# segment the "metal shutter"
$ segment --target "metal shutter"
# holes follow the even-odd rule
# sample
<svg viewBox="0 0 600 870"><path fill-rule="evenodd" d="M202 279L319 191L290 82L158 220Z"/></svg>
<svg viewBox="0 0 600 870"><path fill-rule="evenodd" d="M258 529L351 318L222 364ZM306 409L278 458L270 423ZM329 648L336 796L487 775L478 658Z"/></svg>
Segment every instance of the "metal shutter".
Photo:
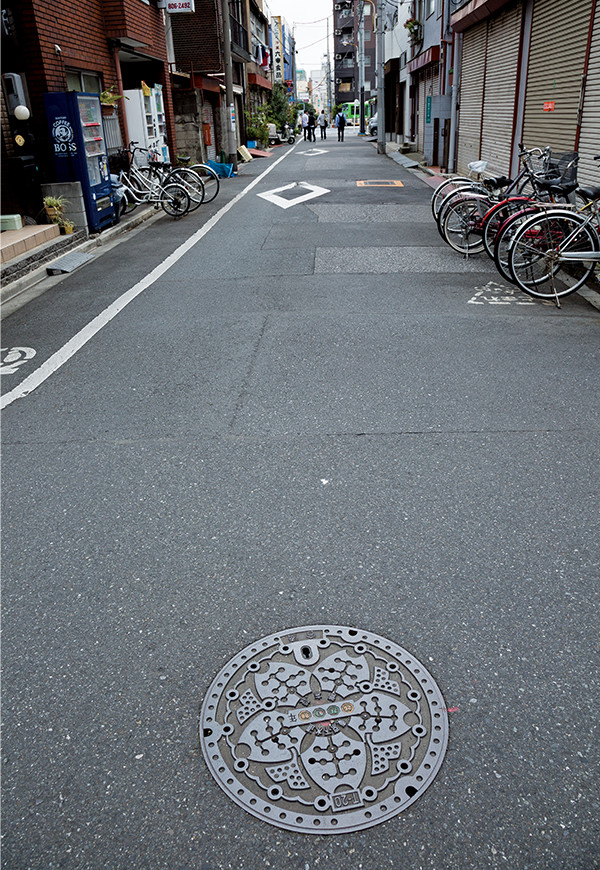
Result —
<svg viewBox="0 0 600 870"><path fill-rule="evenodd" d="M596 17L592 41L583 107L583 111L580 138L578 148L580 156L580 161L578 167L578 179L581 184L596 186L600 185L600 162L592 160L594 156L600 153L600 7L596 12Z"/></svg>
<svg viewBox="0 0 600 870"><path fill-rule="evenodd" d="M527 147L544 147L549 144L555 152L574 151L581 84L593 0L535 0L533 15L524 119L523 140ZM544 104L555 102L555 111L544 111Z"/></svg>
<svg viewBox="0 0 600 870"><path fill-rule="evenodd" d="M521 25L521 6L519 5L491 19L488 22L482 138L482 158L488 161L487 172L502 174L510 171L516 84L519 60Z"/></svg>
<svg viewBox="0 0 600 870"><path fill-rule="evenodd" d="M485 66L487 23L483 22L465 31L463 41L460 92L460 108L458 138L458 173L468 172L467 163L480 158L480 140L483 99L483 77Z"/></svg>

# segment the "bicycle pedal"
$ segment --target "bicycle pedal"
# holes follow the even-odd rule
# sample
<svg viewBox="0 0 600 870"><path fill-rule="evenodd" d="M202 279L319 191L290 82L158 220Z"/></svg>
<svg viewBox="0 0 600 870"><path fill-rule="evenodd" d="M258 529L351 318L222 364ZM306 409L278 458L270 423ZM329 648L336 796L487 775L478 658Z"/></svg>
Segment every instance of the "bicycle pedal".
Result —
<svg viewBox="0 0 600 870"><path fill-rule="evenodd" d="M159 205L157 202L153 207L155 211L158 211L159 209Z"/></svg>

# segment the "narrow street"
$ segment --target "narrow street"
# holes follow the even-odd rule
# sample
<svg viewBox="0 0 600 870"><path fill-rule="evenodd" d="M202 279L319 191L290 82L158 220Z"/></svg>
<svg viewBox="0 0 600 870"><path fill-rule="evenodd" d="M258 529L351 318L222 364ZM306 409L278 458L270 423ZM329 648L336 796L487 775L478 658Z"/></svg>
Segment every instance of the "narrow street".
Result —
<svg viewBox="0 0 600 870"><path fill-rule="evenodd" d="M3 347L36 351L3 379L3 866L7 868L193 868L197 870L354 870L484 868L599 868L598 671L600 312L578 294L564 299L561 311L504 285L484 253L465 260L443 244L430 213L431 186L347 129L346 141L302 142L243 167L214 202L179 221L164 217L136 230L3 320ZM236 806L213 780L198 744L198 712L214 676L244 647L278 631L317 625L354 626L400 644L428 668L443 693L449 719L448 752L436 778L419 800L387 822L341 836L311 836L271 826Z"/></svg>

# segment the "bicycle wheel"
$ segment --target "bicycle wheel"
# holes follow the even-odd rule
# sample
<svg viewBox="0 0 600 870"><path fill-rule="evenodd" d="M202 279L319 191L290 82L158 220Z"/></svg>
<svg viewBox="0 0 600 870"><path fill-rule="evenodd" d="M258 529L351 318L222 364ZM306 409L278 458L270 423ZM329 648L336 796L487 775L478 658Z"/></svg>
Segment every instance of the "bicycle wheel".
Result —
<svg viewBox="0 0 600 870"><path fill-rule="evenodd" d="M474 180L466 177L456 176L458 177L446 179L434 191L431 201L431 207L434 219L437 219L439 208L443 200L449 193L454 192L461 186L470 186L476 183Z"/></svg>
<svg viewBox="0 0 600 870"><path fill-rule="evenodd" d="M164 186L161 190L161 197L160 202L161 206L166 213L175 218L181 217L189 211L190 207L190 198L185 188L178 184L171 183Z"/></svg>
<svg viewBox="0 0 600 870"><path fill-rule="evenodd" d="M189 211L193 211L203 204L205 194L204 185L202 180L196 172L186 167L178 167L171 172L166 179L166 184L175 183L184 187L188 194L190 199L190 206Z"/></svg>
<svg viewBox="0 0 600 870"><path fill-rule="evenodd" d="M553 210L534 215L524 222L513 238L509 250L508 265L514 280L523 291L535 298L557 300L574 292L586 281L594 270L595 262L584 258L585 253L597 253L600 249L600 244L597 233L588 225L583 217L568 211ZM580 255L582 259L564 260L563 255Z"/></svg>
<svg viewBox="0 0 600 870"><path fill-rule="evenodd" d="M195 164L189 168L196 172L202 179L205 189L205 193L204 202L207 203L215 199L219 192L220 188L220 182L218 174L209 166L205 164Z"/></svg>
<svg viewBox="0 0 600 870"><path fill-rule="evenodd" d="M442 235L445 241L455 250L464 254L480 253L483 249L483 243L481 227L482 210L487 211L487 204L484 198L465 197L452 204L446 209L442 225Z"/></svg>
<svg viewBox="0 0 600 870"><path fill-rule="evenodd" d="M527 197L510 197L491 207L487 213L482 217L482 235L485 251L491 259L494 259L494 247L495 239L500 228L506 221L510 215L525 208L527 203L532 201Z"/></svg>
<svg viewBox="0 0 600 870"><path fill-rule="evenodd" d="M483 196L488 200L489 204L488 208L494 204L495 200L491 199L481 188L468 186L457 189L451 192L443 199L438 211L438 215L436 219L439 234L444 238L442 227L446 212L450 206L466 197Z"/></svg>
<svg viewBox="0 0 600 870"><path fill-rule="evenodd" d="M496 266L502 277L510 283L515 283L508 265L508 251L512 239L525 220L529 219L534 214L539 213L540 209L534 206L513 214L509 215L507 219L500 227L494 241L494 247L493 258Z"/></svg>

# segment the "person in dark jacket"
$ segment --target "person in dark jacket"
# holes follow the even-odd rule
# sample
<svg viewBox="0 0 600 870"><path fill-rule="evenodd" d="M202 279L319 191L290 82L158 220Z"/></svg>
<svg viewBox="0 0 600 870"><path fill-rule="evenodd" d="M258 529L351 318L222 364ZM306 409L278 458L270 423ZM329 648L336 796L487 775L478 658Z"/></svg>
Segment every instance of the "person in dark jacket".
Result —
<svg viewBox="0 0 600 870"><path fill-rule="evenodd" d="M316 141L315 130L315 117L312 111L308 114L308 141Z"/></svg>
<svg viewBox="0 0 600 870"><path fill-rule="evenodd" d="M336 124L338 132L338 141L344 142L344 131L346 124L346 119L343 113L340 111L336 117Z"/></svg>

